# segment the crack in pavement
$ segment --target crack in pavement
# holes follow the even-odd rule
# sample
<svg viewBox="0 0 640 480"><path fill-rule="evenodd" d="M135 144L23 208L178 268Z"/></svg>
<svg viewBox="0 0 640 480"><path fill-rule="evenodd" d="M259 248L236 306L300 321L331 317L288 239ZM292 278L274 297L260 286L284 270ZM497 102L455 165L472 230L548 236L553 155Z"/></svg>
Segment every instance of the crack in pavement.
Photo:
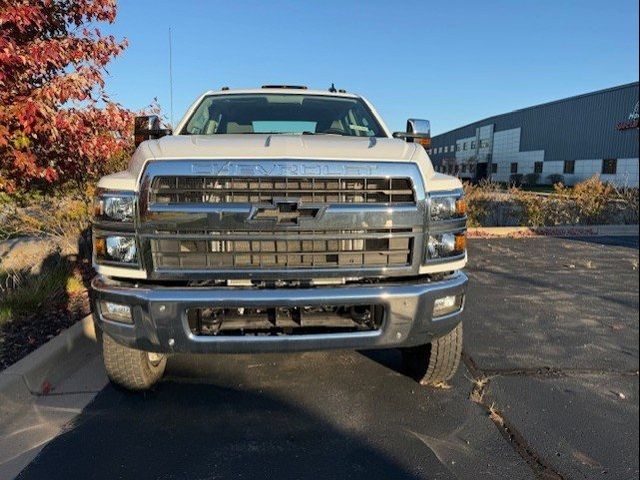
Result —
<svg viewBox="0 0 640 480"><path fill-rule="evenodd" d="M519 456L524 460L531 469L536 477L545 480L567 480L565 477L544 461L540 454L538 454L517 429L493 404L489 404L485 401L484 396L492 376L497 376L501 374L490 375L489 372L485 372L479 368L473 359L467 352L463 350L462 355L462 359L473 378L474 385L469 397L470 400L485 409L489 417L497 427L501 434ZM532 369L534 373L540 369ZM526 373L520 373L522 376Z"/></svg>
<svg viewBox="0 0 640 480"><path fill-rule="evenodd" d="M541 378L562 378L574 376L589 375L607 375L630 376L639 376L639 370L616 370L612 369L608 370L596 369L579 369L551 367L536 367L534 368L495 369L483 369L482 372L485 376L527 376ZM478 369L477 365L475 368Z"/></svg>

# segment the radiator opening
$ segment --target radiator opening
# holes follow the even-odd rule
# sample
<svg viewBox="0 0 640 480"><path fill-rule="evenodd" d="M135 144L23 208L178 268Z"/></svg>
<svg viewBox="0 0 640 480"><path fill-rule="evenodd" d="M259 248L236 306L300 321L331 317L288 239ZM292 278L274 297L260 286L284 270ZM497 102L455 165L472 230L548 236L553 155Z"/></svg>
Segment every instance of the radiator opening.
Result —
<svg viewBox="0 0 640 480"><path fill-rule="evenodd" d="M187 317L189 328L192 334L200 336L259 336L304 335L375 331L381 328L384 316L384 308L377 305L324 306L246 308L214 308L204 307L187 309Z"/></svg>

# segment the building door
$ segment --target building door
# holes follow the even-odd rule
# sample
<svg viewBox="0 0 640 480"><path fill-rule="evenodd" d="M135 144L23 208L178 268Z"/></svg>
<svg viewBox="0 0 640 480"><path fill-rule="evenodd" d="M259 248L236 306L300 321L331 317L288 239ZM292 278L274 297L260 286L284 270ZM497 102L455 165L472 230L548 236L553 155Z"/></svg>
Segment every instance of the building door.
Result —
<svg viewBox="0 0 640 480"><path fill-rule="evenodd" d="M488 163L484 162L485 163L478 163L476 167L476 180L479 181L488 177Z"/></svg>

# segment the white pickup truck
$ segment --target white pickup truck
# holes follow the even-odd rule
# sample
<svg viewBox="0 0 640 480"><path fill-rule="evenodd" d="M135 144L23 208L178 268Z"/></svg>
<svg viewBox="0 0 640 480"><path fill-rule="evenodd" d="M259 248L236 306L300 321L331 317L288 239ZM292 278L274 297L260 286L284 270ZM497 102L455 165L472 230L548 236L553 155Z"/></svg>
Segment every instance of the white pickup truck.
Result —
<svg viewBox="0 0 640 480"><path fill-rule="evenodd" d="M466 207L460 180L435 172L423 145L429 141L429 122L409 119L406 132L391 133L369 101L341 90L322 91L292 86L269 86L257 89L210 91L199 97L173 131L161 129L157 116L136 118L136 150L126 171L106 176L99 181L93 228L93 262L97 275L92 283L92 305L107 372L113 382L131 390L146 390L162 377L169 354L184 352L205 354L279 352L325 349L400 348L408 371L423 384L434 385L451 379L459 364L462 345L461 313L464 307L467 278L461 270L466 264Z"/></svg>

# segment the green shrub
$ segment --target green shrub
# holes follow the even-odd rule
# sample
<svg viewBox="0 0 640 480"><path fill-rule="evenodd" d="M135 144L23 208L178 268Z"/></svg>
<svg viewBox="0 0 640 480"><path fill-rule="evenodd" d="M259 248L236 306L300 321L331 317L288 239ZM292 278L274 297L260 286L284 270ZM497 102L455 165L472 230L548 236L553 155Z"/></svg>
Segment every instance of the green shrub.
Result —
<svg viewBox="0 0 640 480"><path fill-rule="evenodd" d="M548 180L550 184L554 185L559 184L564 184L565 182L564 176L560 174L552 174L547 176L547 180Z"/></svg>
<svg viewBox="0 0 640 480"><path fill-rule="evenodd" d="M514 187L519 187L523 185L524 177L522 174L511 174L509 184Z"/></svg>
<svg viewBox="0 0 640 480"><path fill-rule="evenodd" d="M528 186L534 186L539 184L540 176L538 173L529 173L524 176L524 183Z"/></svg>

